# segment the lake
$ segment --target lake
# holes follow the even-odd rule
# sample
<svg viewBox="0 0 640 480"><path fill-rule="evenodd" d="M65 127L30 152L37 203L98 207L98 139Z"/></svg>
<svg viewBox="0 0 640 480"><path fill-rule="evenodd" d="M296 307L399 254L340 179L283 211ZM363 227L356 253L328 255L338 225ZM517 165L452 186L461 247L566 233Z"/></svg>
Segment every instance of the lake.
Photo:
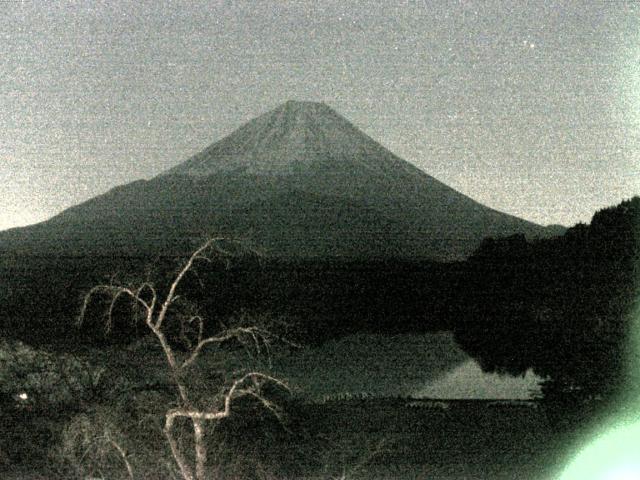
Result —
<svg viewBox="0 0 640 480"><path fill-rule="evenodd" d="M431 398L444 399L528 399L538 388L539 377L530 372L520 377L486 373L481 370L480 366L457 345L451 333L443 332L421 335L410 334L394 335L354 334L313 347L307 347L274 358L274 372L289 382L299 394L315 399L356 396Z"/></svg>

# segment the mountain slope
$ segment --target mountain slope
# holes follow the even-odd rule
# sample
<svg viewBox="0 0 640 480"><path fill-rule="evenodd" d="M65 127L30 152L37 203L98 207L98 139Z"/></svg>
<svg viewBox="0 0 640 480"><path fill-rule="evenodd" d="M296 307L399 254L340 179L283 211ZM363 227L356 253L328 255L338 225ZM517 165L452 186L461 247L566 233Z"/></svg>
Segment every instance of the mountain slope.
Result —
<svg viewBox="0 0 640 480"><path fill-rule="evenodd" d="M326 105L312 102L288 102L253 120L183 163L148 181L139 181L119 187L68 210L42 224L0 233L0 249L70 254L180 252L189 247L189 240L213 233L245 238L265 250L267 255L313 257L333 256L354 257L419 257L443 260L463 258L472 252L484 237L523 233L529 236L549 236L545 228L486 207L447 186L396 156L363 133Z"/></svg>

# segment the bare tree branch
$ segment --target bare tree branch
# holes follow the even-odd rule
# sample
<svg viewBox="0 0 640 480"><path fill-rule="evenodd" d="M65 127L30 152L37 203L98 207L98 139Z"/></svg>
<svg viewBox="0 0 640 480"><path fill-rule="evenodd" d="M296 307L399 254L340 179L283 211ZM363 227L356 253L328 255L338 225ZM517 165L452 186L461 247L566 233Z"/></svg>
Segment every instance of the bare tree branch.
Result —
<svg viewBox="0 0 640 480"><path fill-rule="evenodd" d="M175 419L179 417L185 417L200 420L217 420L228 417L231 413L233 401L242 397L249 395L260 400L264 404L270 404L261 394L253 389L244 389L240 387L249 380L253 380L257 378L263 379L278 385L288 391L289 387L282 381L276 378L260 372L249 372L240 378L234 381L228 391L224 396L223 404L223 408L219 410L204 411L196 408L178 407L169 410L166 415L167 424L173 425Z"/></svg>
<svg viewBox="0 0 640 480"><path fill-rule="evenodd" d="M133 470L131 465L127 458L128 456L124 448L109 435L108 435L106 439L118 453L122 460L125 465L130 480L133 480L134 478Z"/></svg>
<svg viewBox="0 0 640 480"><path fill-rule="evenodd" d="M215 237L208 240L193 253L179 272L170 287L169 293L167 295L156 320L155 328L160 328L166 316L166 314L170 306L175 300L175 292L185 275L192 267L195 261L199 259L205 259L209 261L211 260L207 257L203 256L202 253L212 246L216 242L223 239L219 237Z"/></svg>
<svg viewBox="0 0 640 480"><path fill-rule="evenodd" d="M196 317L200 319L198 338L198 343L193 349L189 357L182 363L181 368L186 368L193 364L197 359L202 350L206 345L214 343L222 343L233 339L237 339L241 340L242 335L245 334L249 335L255 342L259 346L258 336L261 330L257 327L239 327L224 331L222 334L204 339L202 339L202 333L203 325L201 317Z"/></svg>
<svg viewBox="0 0 640 480"><path fill-rule="evenodd" d="M91 289L85 296L78 322L82 323L92 297L102 292L111 296L106 315L107 328L111 329L115 306L120 297L127 296L145 313L145 323L160 345L166 358L169 374L179 394L179 406L166 411L164 430L172 455L184 480L204 480L207 457L204 422L220 420L231 415L233 401L243 397L252 397L281 420L277 406L262 394L262 383L276 384L289 391L288 386L279 379L257 371L246 373L232 381L228 389L219 391L218 408L204 409L196 407L190 400L184 374L199 358L206 346L214 344L218 345L235 339L249 351L261 355L264 349L269 354L274 335L268 330L259 326L238 326L230 328L221 322L222 330L219 334L205 337L205 318L194 309L190 314L177 313L181 328L180 335L188 349L185 360L179 361L163 329L169 310L179 297L177 290L186 274L193 268L196 261L213 261L205 252L223 238L215 237L208 240L193 253L176 274L165 297L161 300L154 285L148 281L142 283L135 288L113 285L99 285ZM175 421L180 418L190 419L193 427L195 454L195 471L181 450L173 434ZM232 254L219 245L215 245L216 252L226 255ZM194 324L195 328L195 345L193 340L194 332L187 329ZM113 445L126 461L124 451ZM130 466L127 462L127 469L131 478Z"/></svg>
<svg viewBox="0 0 640 480"><path fill-rule="evenodd" d="M104 284L95 286L85 295L80 313L77 320L77 324L81 325L84 320L89 305L93 296L99 293L105 293L111 296L109 306L106 315L106 331L109 332L111 328L113 319L113 312L116 304L119 298L124 295L128 296L135 302L143 307L148 317L152 314L155 303L155 290L153 290L154 294L151 306L135 292L131 289L123 286L110 285Z"/></svg>
<svg viewBox="0 0 640 480"><path fill-rule="evenodd" d="M176 440L173 436L173 428L176 417L167 414L166 417L164 429L164 433L167 438L172 455L177 464L182 476L184 480L194 480L193 473L187 461L182 453Z"/></svg>

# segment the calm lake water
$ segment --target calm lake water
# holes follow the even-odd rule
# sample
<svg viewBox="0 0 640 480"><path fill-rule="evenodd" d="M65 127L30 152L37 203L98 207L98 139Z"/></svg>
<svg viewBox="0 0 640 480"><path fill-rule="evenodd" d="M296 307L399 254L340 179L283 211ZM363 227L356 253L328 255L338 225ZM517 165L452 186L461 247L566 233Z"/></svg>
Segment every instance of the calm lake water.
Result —
<svg viewBox="0 0 640 480"><path fill-rule="evenodd" d="M274 371L289 381L301 395L317 399L334 396L367 394L387 397L402 396L459 399L527 399L537 388L539 378L530 371L523 377L483 373L478 364L456 345L451 332L419 335L395 335L391 336L364 334L351 335L313 348L308 347L274 360Z"/></svg>

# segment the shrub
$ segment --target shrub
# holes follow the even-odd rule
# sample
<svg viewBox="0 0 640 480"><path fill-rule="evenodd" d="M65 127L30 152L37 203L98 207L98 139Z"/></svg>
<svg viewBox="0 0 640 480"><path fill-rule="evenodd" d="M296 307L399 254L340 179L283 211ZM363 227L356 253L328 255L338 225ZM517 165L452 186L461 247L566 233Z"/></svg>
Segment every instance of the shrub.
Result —
<svg viewBox="0 0 640 480"><path fill-rule="evenodd" d="M5 406L31 411L67 411L79 409L94 397L104 369L96 368L72 355L66 354L59 355L35 349L21 342L11 342L3 340L0 344L0 390Z"/></svg>

